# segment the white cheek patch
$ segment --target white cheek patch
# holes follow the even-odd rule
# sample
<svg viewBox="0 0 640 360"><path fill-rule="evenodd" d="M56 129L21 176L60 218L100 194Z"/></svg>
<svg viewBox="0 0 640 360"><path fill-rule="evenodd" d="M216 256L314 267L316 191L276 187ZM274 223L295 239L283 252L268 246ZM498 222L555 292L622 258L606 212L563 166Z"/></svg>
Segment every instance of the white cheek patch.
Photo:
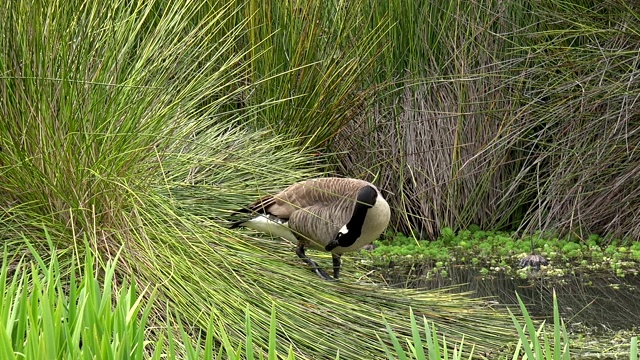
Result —
<svg viewBox="0 0 640 360"><path fill-rule="evenodd" d="M346 235L348 232L349 231L346 225L345 225L339 230L339 234L340 232L341 234Z"/></svg>

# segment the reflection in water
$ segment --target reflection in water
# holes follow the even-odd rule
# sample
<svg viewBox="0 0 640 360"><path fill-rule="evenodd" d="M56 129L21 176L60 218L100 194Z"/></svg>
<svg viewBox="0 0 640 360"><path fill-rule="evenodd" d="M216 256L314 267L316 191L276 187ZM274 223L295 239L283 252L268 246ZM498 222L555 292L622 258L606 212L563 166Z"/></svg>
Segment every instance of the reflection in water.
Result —
<svg viewBox="0 0 640 360"><path fill-rule="evenodd" d="M527 309L532 316L553 322L553 289L556 289L561 317L569 324L580 324L596 330L629 330L640 325L640 275L627 275L623 278L610 274L599 274L589 273L559 277L533 276L527 279L508 276L501 272L483 275L477 269L466 266L452 266L447 269L447 276L434 275L428 276L432 268L428 265L398 266L379 270L390 286L399 287L430 289L461 284L457 291L473 291L475 297L492 297L501 305L517 305L516 290L527 306Z"/></svg>

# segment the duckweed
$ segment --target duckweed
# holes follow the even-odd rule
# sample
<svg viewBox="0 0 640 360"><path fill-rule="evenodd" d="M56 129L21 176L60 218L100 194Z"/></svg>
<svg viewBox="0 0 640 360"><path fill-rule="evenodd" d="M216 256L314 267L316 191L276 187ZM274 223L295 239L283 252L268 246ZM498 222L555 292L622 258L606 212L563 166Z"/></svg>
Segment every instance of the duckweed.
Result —
<svg viewBox="0 0 640 360"><path fill-rule="evenodd" d="M492 271L504 271L517 272L518 276L524 276L519 271L519 260L530 253L533 246L534 253L544 256L551 264L543 269L546 275L553 274L561 275L566 273L565 268L572 271L576 267L592 270L609 270L622 277L626 272L636 272L640 270L640 243L629 239L619 239L607 238L594 234L582 239L575 237L559 237L555 234L547 234L540 232L531 235L520 236L513 233L502 231L482 230L477 226L473 225L466 229L456 232L447 227L443 228L438 239L432 241L417 240L413 237L387 230L383 239L374 242L376 248L371 251L363 251L363 256L372 263L378 265L390 261L398 262L433 263L440 272L448 265L467 265L481 268L481 274L486 274Z"/></svg>

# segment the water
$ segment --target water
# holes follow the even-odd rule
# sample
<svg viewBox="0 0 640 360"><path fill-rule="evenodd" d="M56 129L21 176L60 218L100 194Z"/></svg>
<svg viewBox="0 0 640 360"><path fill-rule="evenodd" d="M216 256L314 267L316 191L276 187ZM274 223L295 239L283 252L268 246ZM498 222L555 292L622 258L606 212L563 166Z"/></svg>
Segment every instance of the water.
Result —
<svg viewBox="0 0 640 360"><path fill-rule="evenodd" d="M460 285L455 291L472 291L475 297L489 297L501 305L517 306L516 290L525 303L531 317L553 321L553 289L556 291L561 316L567 324L584 326L594 331L614 331L639 329L640 323L640 274L631 274L621 277L606 273L584 273L559 277L531 276L527 279L510 276L501 271L483 276L478 269L465 266L451 266L447 268L447 276L434 275L428 276L432 268L426 264L412 266L397 266L379 270L390 286L412 288L424 288L429 289L455 285Z"/></svg>

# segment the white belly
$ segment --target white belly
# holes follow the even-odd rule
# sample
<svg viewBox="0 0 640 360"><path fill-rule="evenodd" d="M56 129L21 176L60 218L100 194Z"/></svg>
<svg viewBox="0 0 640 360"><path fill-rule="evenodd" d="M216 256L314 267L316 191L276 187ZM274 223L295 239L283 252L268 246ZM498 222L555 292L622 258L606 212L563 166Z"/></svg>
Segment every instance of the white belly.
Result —
<svg viewBox="0 0 640 360"><path fill-rule="evenodd" d="M255 230L277 237L282 237L292 242L297 242L297 239L289 228L286 222L279 222L273 221L266 216L261 215L254 218L243 223L242 225Z"/></svg>

